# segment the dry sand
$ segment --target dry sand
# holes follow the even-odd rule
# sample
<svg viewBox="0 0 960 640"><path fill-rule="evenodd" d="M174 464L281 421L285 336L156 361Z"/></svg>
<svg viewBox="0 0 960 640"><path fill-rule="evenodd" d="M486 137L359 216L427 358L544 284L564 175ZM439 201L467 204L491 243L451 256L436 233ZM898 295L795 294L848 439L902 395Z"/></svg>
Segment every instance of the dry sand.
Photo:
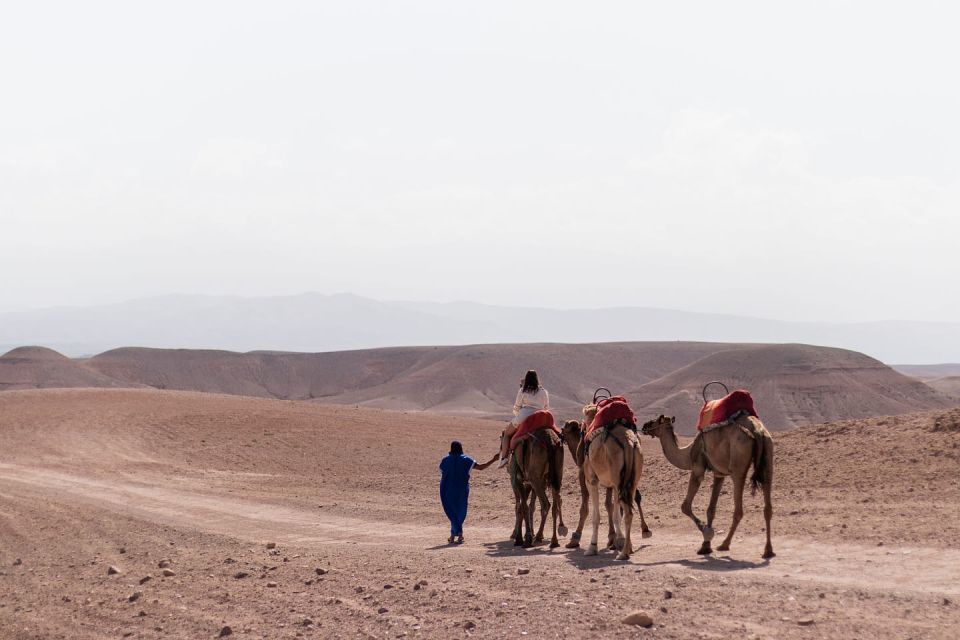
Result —
<svg viewBox="0 0 960 640"><path fill-rule="evenodd" d="M504 471L475 471L466 545L446 546L447 529L437 502L437 463L452 436L462 440L468 452L484 459L494 452L499 425L493 422L208 394L146 390L43 390L0 393L0 638L214 638L228 625L234 636L256 638L337 637L413 637L890 638L956 638L960 629L960 478L960 414L939 412L814 426L776 435L774 544L778 557L763 562L760 499L748 497L745 517L731 551L700 558L693 525L678 513L686 477L665 462L656 442L644 438L646 464L642 483L646 515L654 532L628 563L617 563L609 553L587 559L580 550L516 549L506 540L512 525L512 497ZM567 525L574 526L578 500L569 459L563 494ZM655 619L649 629L624 626L620 618L640 608ZM730 521L730 495L723 496L717 518L721 530ZM707 491L703 490L695 508L702 514ZM166 559L173 575L164 576L159 564Z"/></svg>

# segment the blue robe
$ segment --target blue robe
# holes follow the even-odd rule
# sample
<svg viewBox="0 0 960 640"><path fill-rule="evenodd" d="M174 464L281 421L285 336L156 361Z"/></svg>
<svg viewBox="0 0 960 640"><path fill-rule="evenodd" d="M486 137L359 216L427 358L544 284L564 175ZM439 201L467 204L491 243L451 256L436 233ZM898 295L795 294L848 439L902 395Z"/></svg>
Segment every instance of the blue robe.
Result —
<svg viewBox="0 0 960 640"><path fill-rule="evenodd" d="M440 497L444 511L451 523L451 536L463 536L463 524L467 514L469 490L469 479L470 471L475 464L475 460L464 454L449 454L441 460L439 467L441 472L440 491Z"/></svg>

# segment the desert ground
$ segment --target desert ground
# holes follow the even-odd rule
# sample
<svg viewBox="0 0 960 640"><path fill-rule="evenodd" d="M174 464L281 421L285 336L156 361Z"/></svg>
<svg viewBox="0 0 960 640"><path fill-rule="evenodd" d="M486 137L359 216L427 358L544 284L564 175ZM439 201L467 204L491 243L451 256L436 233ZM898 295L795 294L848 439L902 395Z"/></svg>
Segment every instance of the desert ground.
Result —
<svg viewBox="0 0 960 640"><path fill-rule="evenodd" d="M653 531L627 563L615 561L611 552L587 558L580 549L515 548L508 538L513 522L512 498L506 471L475 471L464 546L446 545L448 529L437 499L437 464L454 437L481 461L493 455L501 424L494 421L233 396L147 389L43 389L0 393L0 638L215 638L224 634L252 638L581 637L720 638L956 638L960 632L960 411L946 410L815 425L776 434L773 535L777 557L763 562L761 500L747 496L745 516L730 551L698 557L699 534L678 509L686 487L685 474L666 463L656 441L644 438L643 509ZM574 466L568 456L563 491L564 520L573 529L579 505ZM641 609L654 619L648 628L624 625L623 616ZM730 523L731 497L724 493L716 521L721 531ZM706 486L694 506L702 517L707 497Z"/></svg>

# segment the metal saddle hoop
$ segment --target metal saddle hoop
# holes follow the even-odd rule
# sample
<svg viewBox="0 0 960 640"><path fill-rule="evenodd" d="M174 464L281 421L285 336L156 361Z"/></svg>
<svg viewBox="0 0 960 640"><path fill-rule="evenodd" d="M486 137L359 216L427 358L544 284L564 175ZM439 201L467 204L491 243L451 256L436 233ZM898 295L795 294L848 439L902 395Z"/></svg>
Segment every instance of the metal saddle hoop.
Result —
<svg viewBox="0 0 960 640"><path fill-rule="evenodd" d="M592 404L596 405L600 400L607 399L613 396L610 390L604 387L600 387L594 392Z"/></svg>
<svg viewBox="0 0 960 640"><path fill-rule="evenodd" d="M730 394L729 390L726 385L722 382L714 380L709 382L703 387L702 394L704 405L708 402L706 394L708 388L712 385L718 385L723 387L725 396Z"/></svg>

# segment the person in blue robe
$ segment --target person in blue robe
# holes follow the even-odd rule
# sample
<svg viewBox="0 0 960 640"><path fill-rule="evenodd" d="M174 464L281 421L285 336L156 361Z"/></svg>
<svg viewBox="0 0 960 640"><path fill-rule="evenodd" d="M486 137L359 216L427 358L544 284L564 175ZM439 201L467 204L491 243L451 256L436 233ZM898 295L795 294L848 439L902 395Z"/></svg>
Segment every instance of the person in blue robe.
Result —
<svg viewBox="0 0 960 640"><path fill-rule="evenodd" d="M463 533L463 524L467 515L470 471L473 469L482 470L488 467L498 459L498 453L486 463L478 463L472 458L464 454L462 445L459 441L455 441L451 443L449 454L442 459L439 466L441 472L440 489L440 496L443 509L451 524L451 536L447 539L449 543L463 544L464 540Z"/></svg>

